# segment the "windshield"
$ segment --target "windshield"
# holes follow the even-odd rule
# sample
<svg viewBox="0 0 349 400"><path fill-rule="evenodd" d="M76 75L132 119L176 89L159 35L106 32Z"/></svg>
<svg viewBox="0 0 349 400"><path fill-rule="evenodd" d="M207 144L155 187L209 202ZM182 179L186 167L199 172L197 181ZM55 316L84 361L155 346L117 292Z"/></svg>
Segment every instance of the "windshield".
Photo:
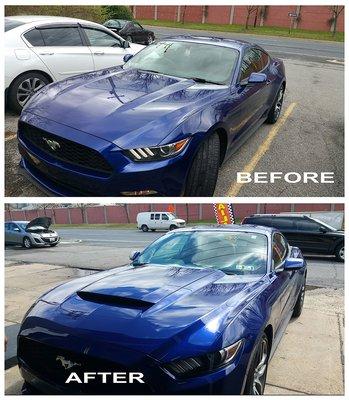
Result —
<svg viewBox="0 0 349 400"><path fill-rule="evenodd" d="M106 22L105 22L104 26L108 27L121 28L129 21L123 20L110 20Z"/></svg>
<svg viewBox="0 0 349 400"><path fill-rule="evenodd" d="M175 41L161 41L145 48L129 60L124 66L125 69L139 69L184 78L193 78L207 82L219 84L229 84L231 80L232 74L238 59L238 52L233 49L215 45Z"/></svg>
<svg viewBox="0 0 349 400"><path fill-rule="evenodd" d="M321 220L320 220L316 218L311 218L315 221L329 229L330 231L334 231L337 230L333 227L327 224Z"/></svg>
<svg viewBox="0 0 349 400"><path fill-rule="evenodd" d="M5 32L6 32L19 26L24 25L24 23L16 20L9 19L5 19Z"/></svg>
<svg viewBox="0 0 349 400"><path fill-rule="evenodd" d="M262 234L244 232L190 231L176 232L164 236L157 240L145 249L133 262L133 266L148 264L177 266L197 268L210 268L220 270L229 275L264 275L267 270L267 237Z"/></svg>

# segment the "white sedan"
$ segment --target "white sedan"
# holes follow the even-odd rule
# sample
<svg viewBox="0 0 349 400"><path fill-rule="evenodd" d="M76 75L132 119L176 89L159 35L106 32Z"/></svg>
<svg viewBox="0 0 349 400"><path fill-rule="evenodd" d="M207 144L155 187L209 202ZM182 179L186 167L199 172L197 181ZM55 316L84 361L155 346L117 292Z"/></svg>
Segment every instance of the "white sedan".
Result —
<svg viewBox="0 0 349 400"><path fill-rule="evenodd" d="M51 82L61 80L71 76L123 64L123 59L126 54L135 54L145 46L128 42L100 24L73 18L45 16L12 16L5 18L5 85L8 103L13 110L19 112L34 92Z"/></svg>

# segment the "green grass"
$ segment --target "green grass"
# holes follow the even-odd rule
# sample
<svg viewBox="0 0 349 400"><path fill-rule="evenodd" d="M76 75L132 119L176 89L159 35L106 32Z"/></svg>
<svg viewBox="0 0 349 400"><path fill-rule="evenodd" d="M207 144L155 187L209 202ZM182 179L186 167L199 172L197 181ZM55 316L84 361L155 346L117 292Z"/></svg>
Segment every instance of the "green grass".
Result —
<svg viewBox="0 0 349 400"><path fill-rule="evenodd" d="M183 23L170 21L140 20L142 24L162 27L166 27L190 29L225 32L251 34L277 36L293 38L299 38L317 40L321 40L343 42L344 40L344 32L337 32L334 37L331 32L314 31L299 29L293 29L290 35L288 28L276 27L255 27L257 28L250 27L247 31L243 25L211 24L207 23L203 24L199 23L193 23L187 22Z"/></svg>

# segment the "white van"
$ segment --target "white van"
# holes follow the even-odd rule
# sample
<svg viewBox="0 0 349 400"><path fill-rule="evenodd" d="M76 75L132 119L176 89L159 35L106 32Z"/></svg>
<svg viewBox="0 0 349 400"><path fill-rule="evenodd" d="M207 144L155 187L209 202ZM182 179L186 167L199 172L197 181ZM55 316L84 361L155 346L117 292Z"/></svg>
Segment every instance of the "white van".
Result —
<svg viewBox="0 0 349 400"><path fill-rule="evenodd" d="M186 227L186 221L182 219L178 219L175 215L169 212L141 212L143 213L138 213L137 218L137 226L139 230L140 228L143 232L147 232L150 228L150 230L154 231L158 229L167 230L171 230L182 227Z"/></svg>

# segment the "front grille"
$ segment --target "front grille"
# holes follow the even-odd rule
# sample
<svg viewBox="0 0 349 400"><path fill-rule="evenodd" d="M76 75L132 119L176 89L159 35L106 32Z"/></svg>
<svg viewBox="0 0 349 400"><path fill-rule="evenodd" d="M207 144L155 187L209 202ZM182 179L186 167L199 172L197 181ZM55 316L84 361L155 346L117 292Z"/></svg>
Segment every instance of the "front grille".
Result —
<svg viewBox="0 0 349 400"><path fill-rule="evenodd" d="M80 384L75 382L65 383L70 374L75 371L82 380L84 372L128 372L124 366L107 360L95 358L82 353L78 353L62 349L26 338L20 336L18 346L18 356L20 363L22 362L42 379L45 379L54 384L64 387L69 393L93 394L151 394L150 388L146 383L118 384L108 383L102 385L100 380L95 381L91 381L87 384ZM76 364L70 368L66 369L63 367L62 362L56 357L59 357Z"/></svg>
<svg viewBox="0 0 349 400"><path fill-rule="evenodd" d="M60 137L21 121L20 120L19 127L20 136L24 142L28 142L33 146L45 153L56 159L91 170L101 172L110 175L112 172L112 168L102 155L97 151L88 147L67 139Z"/></svg>

